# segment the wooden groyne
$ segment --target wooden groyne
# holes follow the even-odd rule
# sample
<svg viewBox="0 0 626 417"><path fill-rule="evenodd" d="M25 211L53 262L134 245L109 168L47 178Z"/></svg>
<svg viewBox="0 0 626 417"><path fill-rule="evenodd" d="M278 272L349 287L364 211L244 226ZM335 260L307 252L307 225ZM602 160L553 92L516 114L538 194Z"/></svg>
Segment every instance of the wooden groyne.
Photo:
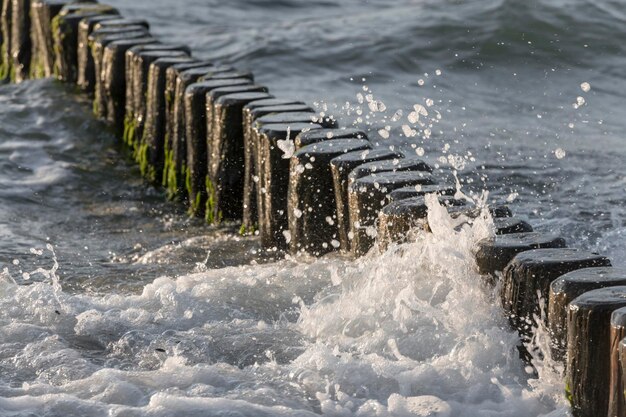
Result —
<svg viewBox="0 0 626 417"><path fill-rule="evenodd" d="M427 194L435 194L452 217L476 218L484 213L467 201L455 198L455 187L438 177L426 162L393 150L377 149L360 129L341 127L333 116L316 114L311 106L290 97L275 97L266 86L255 84L253 73L195 58L187 45L173 45L151 36L147 20L123 18L116 8L93 1L71 2L60 0L0 0L0 81L15 82L52 76L93 99L93 115L107 123L150 184L164 188L169 199L187 205L190 215L203 217L209 225L227 221L241 222L241 235L258 235L264 250L318 256L337 251L354 258L409 241L412 233L429 233ZM548 329L552 339L551 356L566 366L566 391L576 417L626 417L626 271L612 267L609 259L597 254L569 248L559 235L534 232L531 224L514 217L507 206L491 207L495 236L479 243L475 253L477 267L488 285L497 285L504 311L523 341L529 341L538 325ZM519 347L523 358L529 360L528 344Z"/></svg>

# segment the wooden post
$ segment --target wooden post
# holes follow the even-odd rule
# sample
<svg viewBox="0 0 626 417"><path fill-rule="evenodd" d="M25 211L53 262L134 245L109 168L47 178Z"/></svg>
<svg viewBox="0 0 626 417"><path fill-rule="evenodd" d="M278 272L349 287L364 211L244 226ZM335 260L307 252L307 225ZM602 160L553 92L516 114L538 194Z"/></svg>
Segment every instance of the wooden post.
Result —
<svg viewBox="0 0 626 417"><path fill-rule="evenodd" d="M215 116L215 103L221 97L227 95L241 93L267 93L268 89L266 87L254 84L240 85L219 87L207 92L205 98L205 133L207 144L207 175L206 179L207 199L205 214L205 220L210 224L220 223L222 219L241 220L241 200L242 190L233 198L237 203L237 207L231 212L232 205L223 206L221 205L227 201L220 198L225 195L220 192L221 185L218 182L221 169L221 163L226 161L215 161L211 158L213 151L219 159L220 151L220 146L213 143L214 133L216 129ZM215 80L227 79L227 74L215 74ZM243 72L234 72L235 76L248 77L253 77ZM241 151L243 154L243 138L241 144ZM240 179L243 180L243 171ZM230 201L228 196L225 198Z"/></svg>
<svg viewBox="0 0 626 417"><path fill-rule="evenodd" d="M142 147L143 132L146 116L148 79L150 64L158 59L167 58L189 58L190 52L188 47L179 45L164 45L160 48L156 45L148 45L140 47L134 47L140 49L135 53L131 55L131 73L129 78L127 74L127 91L129 91L128 86L129 79L134 83L131 90L133 102L131 106L131 111L130 115L127 114L131 120L131 129L129 129L128 144L134 151L134 156L138 163L143 156ZM127 94L127 101L129 97Z"/></svg>
<svg viewBox="0 0 626 417"><path fill-rule="evenodd" d="M430 173L422 171L402 171L400 172L382 172L357 179L348 189L349 223L349 233L348 238L350 242L351 252L354 257L362 256L370 250L374 243L377 232L375 223L379 212L385 205L387 194L396 189L411 185L425 185L434 184L435 180Z"/></svg>
<svg viewBox="0 0 626 417"><path fill-rule="evenodd" d="M530 232L507 235L503 235L481 241L477 244L476 259L479 272L484 275L493 275L504 270L511 260L519 253L535 249L546 248L562 248L566 247L566 243L564 239L554 234L549 234L537 232Z"/></svg>
<svg viewBox="0 0 626 417"><path fill-rule="evenodd" d="M119 12L114 8L110 6L98 4L67 4L52 21L52 28L54 43L55 56L54 73L59 80L74 84L77 79L77 69L78 27L81 20L87 17L91 16L108 14L119 15Z"/></svg>
<svg viewBox="0 0 626 417"><path fill-rule="evenodd" d="M190 213L199 217L204 217L206 213L208 168L207 166L208 158L207 148L206 95L209 91L222 87L232 86L251 85L251 80L244 78L236 78L234 79L212 80L191 84L185 91L185 110L186 165L187 172L186 181Z"/></svg>
<svg viewBox="0 0 626 417"><path fill-rule="evenodd" d="M347 237L350 231L349 222L348 189L351 182L349 177L353 172L361 167L365 167L363 171L359 171L358 178L369 175L375 172L418 171L430 169L426 165L413 159L405 159L401 153L385 149L377 149L370 152L350 153L337 157L331 161L331 170L333 177L337 216L339 238L341 251L345 253L350 251L350 239Z"/></svg>
<svg viewBox="0 0 626 417"><path fill-rule="evenodd" d="M84 91L90 94L93 93L95 84L95 69L94 58L92 52L94 39L90 39L90 35L95 32L98 32L100 36L128 31L142 32L142 36L146 36L149 32L149 25L147 21L140 19L128 19L113 15L96 15L82 20L79 25L77 58L78 60L78 66L77 85ZM101 50L99 59L102 59Z"/></svg>
<svg viewBox="0 0 626 417"><path fill-rule="evenodd" d="M179 64L186 64L194 60L186 55L181 57L160 58L150 64L148 74L145 116L145 121L141 143L138 153L138 160L141 173L149 182L155 185L162 183L165 155L165 125L166 105L165 88L167 68Z"/></svg>
<svg viewBox="0 0 626 417"><path fill-rule="evenodd" d="M112 124L114 132L118 137L122 137L124 132L125 99L126 95L125 54L130 48L142 45L158 44L156 39L149 37L139 38L113 41L104 46L100 42L96 42L93 47L94 64L96 77L94 90L94 109L98 111L100 117L104 118ZM102 58L98 59L100 49L103 49Z"/></svg>
<svg viewBox="0 0 626 417"><path fill-rule="evenodd" d="M416 186L421 188L423 195L397 200L383 207L378 216L378 240L381 251L385 251L392 243L399 244L409 242L413 236L411 234L413 230L427 230L427 219L428 209L424 195L434 193L439 194L439 203L447 208L456 207L462 207L466 206L465 200L459 200L447 195L443 195L438 192L440 188L444 191L447 191L447 186L431 185Z"/></svg>
<svg viewBox="0 0 626 417"><path fill-rule="evenodd" d="M30 33L31 31L31 22L30 11L31 7L30 0L7 0L12 2L11 45L11 49L12 63L11 62L12 74L11 79L15 82L21 82L29 78L30 68L32 53L32 46Z"/></svg>
<svg viewBox="0 0 626 417"><path fill-rule="evenodd" d="M260 181L257 188L259 216L259 231L263 248L270 250L283 250L287 248L288 234L288 208L287 201L289 178L289 159L283 157L284 153L280 148L279 143L283 144L295 137L303 131L321 128L321 125L312 123L294 122L290 123L273 123L265 124L260 127L258 149L259 158L257 165ZM280 116L288 116L294 113L287 113Z"/></svg>
<svg viewBox="0 0 626 417"><path fill-rule="evenodd" d="M209 142L208 148L209 160L209 179L213 187L209 191L209 203L207 207L207 222L212 223L221 219L241 220L243 212L243 195L245 167L245 151L243 127L243 106L256 101L270 99L274 97L264 92L244 92L223 95L217 98L213 107L212 130L207 135ZM209 112L210 100L215 100L215 95L207 98L207 132L211 122Z"/></svg>
<svg viewBox="0 0 626 417"><path fill-rule="evenodd" d="M253 135L252 124L258 117L259 110L263 113L265 109L278 107L282 108L291 106L291 108L296 107L296 111L308 110L312 112L314 111L296 100L282 99L274 98L254 101L244 106L243 111L244 162L245 165L243 185L244 189L243 194L243 204L242 225L240 229L240 234L245 235L254 234L257 228L258 220L256 193L256 170L255 166L256 156L256 140L253 140Z"/></svg>
<svg viewBox="0 0 626 417"><path fill-rule="evenodd" d="M352 128L325 128L323 129L318 129L302 133L295 138L294 143L296 151L305 146L324 141L338 139L367 139L367 135L363 130Z"/></svg>
<svg viewBox="0 0 626 417"><path fill-rule="evenodd" d="M568 314L568 337L566 387L568 397L572 407L572 413L574 417L595 417L608 415L609 406L611 346L610 329L611 315L615 310L626 307L626 286L618 286L592 290L581 295L570 303Z"/></svg>
<svg viewBox="0 0 626 417"><path fill-rule="evenodd" d="M586 292L605 287L626 285L626 270L621 268L607 267L593 267L571 271L561 276L550 284L550 292L548 306L548 319L549 327L552 339L552 357L556 360L564 360L567 347L567 317L568 305L576 298Z"/></svg>
<svg viewBox="0 0 626 417"><path fill-rule="evenodd" d="M423 196L427 194L436 193L443 196L453 196L456 192L454 185L444 184L436 184L432 185L420 185L403 187L393 191L386 197L389 204L394 202L411 198Z"/></svg>
<svg viewBox="0 0 626 417"><path fill-rule="evenodd" d="M62 1L32 0L30 13L31 15L31 33L32 55L30 73L30 78L43 78L52 76L54 56L51 26L52 20L68 2ZM8 3L6 0L1 3Z"/></svg>
<svg viewBox="0 0 626 417"><path fill-rule="evenodd" d="M290 177L288 193L288 214L290 238L290 250L293 254L303 252L317 256L336 250L340 248L337 223L337 210L330 161L337 157L349 153L363 153L372 148L370 142L364 139L333 139L305 146L299 150L291 157L290 166Z"/></svg>
<svg viewBox="0 0 626 417"><path fill-rule="evenodd" d="M187 181L187 155L186 132L185 105L185 91L187 87L196 82L202 77L224 73L233 73L232 67L228 66L215 66L207 63L207 65L187 69L178 73L174 81L173 90L173 102L171 106L171 114L167 122L168 139L166 164L167 168L167 193L169 198L182 202L188 202Z"/></svg>
<svg viewBox="0 0 626 417"><path fill-rule="evenodd" d="M610 266L610 261L606 257L589 252L575 249L556 248L554 249L537 249L523 252L516 255L503 272L503 283L500 294L503 306L513 327L517 328L523 338L529 338L534 328L537 324L534 317L539 315L542 308L547 312L551 283L562 275L574 270L591 267Z"/></svg>

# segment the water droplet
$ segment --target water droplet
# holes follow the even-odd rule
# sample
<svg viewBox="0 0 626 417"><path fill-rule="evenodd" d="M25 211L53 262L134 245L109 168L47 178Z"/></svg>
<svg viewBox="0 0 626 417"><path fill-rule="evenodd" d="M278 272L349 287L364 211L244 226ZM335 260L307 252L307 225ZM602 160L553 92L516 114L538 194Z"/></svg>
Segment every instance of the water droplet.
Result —
<svg viewBox="0 0 626 417"><path fill-rule="evenodd" d="M566 155L566 151L561 148L557 148L554 153L557 159L563 159Z"/></svg>

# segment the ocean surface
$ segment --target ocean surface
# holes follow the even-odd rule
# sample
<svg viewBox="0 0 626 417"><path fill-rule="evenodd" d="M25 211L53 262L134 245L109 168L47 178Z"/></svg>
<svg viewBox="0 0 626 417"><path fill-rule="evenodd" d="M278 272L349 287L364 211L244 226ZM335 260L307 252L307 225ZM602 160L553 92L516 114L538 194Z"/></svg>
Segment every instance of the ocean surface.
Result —
<svg viewBox="0 0 626 417"><path fill-rule="evenodd" d="M489 235L488 219L458 232L442 210L432 204L433 234L419 236L418 242L351 262L334 255L319 259L263 256L255 238L237 238L235 224L213 229L187 217L182 207L166 201L162 191L147 186L106 127L91 117L90 102L50 79L0 87L0 415L9 417L306 416L567 416L562 369L548 358L535 360L536 374L518 359L516 334L508 328L492 289L482 286L471 251L478 239ZM507 202L515 214L542 230L561 232L571 246L608 254L616 265L626 265L626 145L626 58L625 3L614 1L297 0L111 0L125 15L149 19L153 33L166 42L189 44L196 55L248 69L278 97L303 99L347 125L364 126L378 145L419 155L437 167L437 175L449 178L456 172L466 195L489 191L488 201ZM537 345L545 344L545 334L538 328Z"/></svg>

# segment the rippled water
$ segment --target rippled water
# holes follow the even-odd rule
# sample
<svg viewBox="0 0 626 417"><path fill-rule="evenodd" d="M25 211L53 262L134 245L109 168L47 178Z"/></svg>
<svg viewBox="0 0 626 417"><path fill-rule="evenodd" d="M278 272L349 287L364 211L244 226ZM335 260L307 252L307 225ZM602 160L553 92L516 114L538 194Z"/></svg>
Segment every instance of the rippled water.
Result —
<svg viewBox="0 0 626 417"><path fill-rule="evenodd" d="M483 288L472 261L471 245L487 232L483 222L456 233L444 214L433 211L434 232L405 247L351 262L332 256L320 260L262 257L256 240L235 237L235 225L214 229L189 218L157 190L145 186L106 128L90 116L88 103L50 79L0 87L0 264L4 271L0 280L0 414L12 416L272 416L276 415L385 416L561 416L567 414L561 378L550 363L537 363L540 378L532 380L515 353L516 337L507 327L490 289ZM625 205L624 129L625 16L621 2L549 1L357 1L158 1L110 2L128 16L146 17L159 37L189 44L198 55L253 70L259 83L266 84L275 95L303 99L340 118L343 124L365 126L378 144L417 153L449 175L452 163L467 190L490 189L493 200L509 200L514 212L542 230L559 230L572 246L599 250L623 266Z"/></svg>

